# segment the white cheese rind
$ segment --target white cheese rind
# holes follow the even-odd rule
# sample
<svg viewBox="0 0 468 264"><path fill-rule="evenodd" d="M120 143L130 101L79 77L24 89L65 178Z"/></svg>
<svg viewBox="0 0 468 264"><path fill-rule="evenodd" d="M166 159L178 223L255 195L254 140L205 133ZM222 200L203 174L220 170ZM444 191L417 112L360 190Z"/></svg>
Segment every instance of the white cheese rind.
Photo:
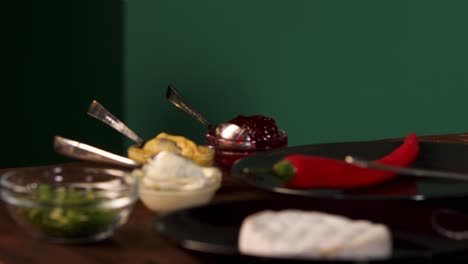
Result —
<svg viewBox="0 0 468 264"><path fill-rule="evenodd" d="M240 252L244 254L271 257L317 258L322 259L348 259L352 260L385 259L391 256L392 248L391 232L384 224L378 224L363 220L352 220L346 217L313 211L290 210L272 211L267 210L248 216L242 223L239 236L238 245Z"/></svg>

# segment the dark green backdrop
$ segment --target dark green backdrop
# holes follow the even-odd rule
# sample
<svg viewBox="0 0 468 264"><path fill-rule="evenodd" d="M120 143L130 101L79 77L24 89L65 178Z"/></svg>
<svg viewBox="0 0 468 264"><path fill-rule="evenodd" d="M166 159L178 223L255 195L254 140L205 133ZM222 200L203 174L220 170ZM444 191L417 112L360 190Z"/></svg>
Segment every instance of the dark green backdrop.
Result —
<svg viewBox="0 0 468 264"><path fill-rule="evenodd" d="M292 145L322 142L360 140L403 136L410 131L425 134L468 132L467 111L468 81L468 15L468 1L399 0L385 1L361 0L350 1L346 0L257 0L219 1L160 0L156 1L129 1L127 5L127 73L125 114L129 122L145 136L150 136L161 130L188 135L201 140L203 127L179 110L168 105L163 98L167 82L173 82L180 92L187 97L213 122L224 121L238 114L264 114L275 118L281 127L288 131Z"/></svg>
<svg viewBox="0 0 468 264"><path fill-rule="evenodd" d="M6 17L5 31L1 41L5 44L3 60L7 70L2 82L2 103L0 109L2 116L2 146L0 167L28 166L50 164L69 160L54 153L52 146L54 135L60 135L95 145L116 152L122 151L122 137L110 129L86 115L87 108L92 99L98 99L119 115L123 115L123 26L123 6L121 2L113 0L47 1L30 1L8 1L3 4Z"/></svg>
<svg viewBox="0 0 468 264"><path fill-rule="evenodd" d="M1 159L1 167L47 164L65 160L52 152L52 137L57 134L76 139L122 154L129 140L85 114L91 99L98 99L146 139L162 131L185 135L201 142L204 128L189 116L167 103L164 96L169 81L213 122L224 121L239 114L261 114L274 117L282 128L288 131L291 145L338 141L364 140L389 137L400 137L411 131L421 134L468 132L468 124L465 120L468 79L468 37L466 33L468 1L446 1L424 0L413 1L247 0L236 1L144 0L123 2L118 0L82 1L8 1L4 56L7 69L3 83L2 128L3 149Z"/></svg>

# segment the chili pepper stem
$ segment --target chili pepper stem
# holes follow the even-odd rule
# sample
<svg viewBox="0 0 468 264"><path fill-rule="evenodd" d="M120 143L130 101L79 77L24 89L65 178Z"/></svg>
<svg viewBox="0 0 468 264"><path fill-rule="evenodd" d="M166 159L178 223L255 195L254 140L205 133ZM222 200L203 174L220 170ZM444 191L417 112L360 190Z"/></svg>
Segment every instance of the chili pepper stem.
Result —
<svg viewBox="0 0 468 264"><path fill-rule="evenodd" d="M281 182L286 183L290 181L294 176L295 174L295 170L294 165L290 162L286 160L282 160L274 164L272 168L243 168L241 171L246 174L251 173L273 173Z"/></svg>
<svg viewBox="0 0 468 264"><path fill-rule="evenodd" d="M278 162L273 166L273 170L278 179L282 181L283 183L287 183L291 181L294 177L296 172L295 169L294 164L287 160L282 160Z"/></svg>

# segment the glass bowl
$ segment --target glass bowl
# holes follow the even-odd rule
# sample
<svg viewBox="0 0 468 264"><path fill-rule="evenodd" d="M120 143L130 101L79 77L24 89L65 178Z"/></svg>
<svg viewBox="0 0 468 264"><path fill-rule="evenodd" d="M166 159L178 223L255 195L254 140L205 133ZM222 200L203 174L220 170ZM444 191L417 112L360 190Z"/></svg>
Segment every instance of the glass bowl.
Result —
<svg viewBox="0 0 468 264"><path fill-rule="evenodd" d="M150 210L162 215L177 210L190 207L200 206L209 203L213 197L215 193L221 186L221 176L214 183L199 189L191 190L158 190L144 187L143 185L140 185L140 198L143 204Z"/></svg>
<svg viewBox="0 0 468 264"><path fill-rule="evenodd" d="M214 162L214 155L215 153L213 149L207 146L203 146L203 153L199 154L200 155L196 155L191 159L199 165L201 166L208 167L213 166Z"/></svg>
<svg viewBox="0 0 468 264"><path fill-rule="evenodd" d="M209 147L213 148L215 152L214 157L214 161L221 167L226 169L230 169L235 162L240 159L245 157L256 153L262 151L274 149L285 147L288 145L288 136L286 132L280 129L278 137L266 140L256 141L251 141L229 140L217 137L210 133L207 133L205 136L206 143Z"/></svg>
<svg viewBox="0 0 468 264"><path fill-rule="evenodd" d="M138 178L122 170L103 168L77 167L59 167L48 166L42 167L9 170L1 175L0 184L2 188L1 197L5 203L10 214L18 224L34 237L57 243L82 243L98 241L112 236L117 229L126 223L135 203L138 199Z"/></svg>

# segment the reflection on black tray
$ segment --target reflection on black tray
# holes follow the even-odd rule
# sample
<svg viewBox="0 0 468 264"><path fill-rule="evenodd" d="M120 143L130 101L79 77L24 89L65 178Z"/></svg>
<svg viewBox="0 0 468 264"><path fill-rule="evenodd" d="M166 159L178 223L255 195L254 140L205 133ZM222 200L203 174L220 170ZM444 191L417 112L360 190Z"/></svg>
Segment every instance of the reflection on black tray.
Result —
<svg viewBox="0 0 468 264"><path fill-rule="evenodd" d="M457 241L443 236L434 229L431 220L434 213L440 210L422 206L416 203L410 203L398 201L307 199L291 196L280 196L275 198L215 204L207 206L179 211L157 219L154 223L154 230L185 248L196 251L225 256L246 258L239 253L237 246L237 239L240 226L245 217L253 213L267 209L275 210L288 209L314 210L346 216L352 219L365 219L375 222L386 224L390 228L393 238L393 255L389 261L430 259L468 249L468 241ZM468 223L465 215L452 215L450 221L445 220L442 225L450 231L452 223L458 228L468 229Z"/></svg>
<svg viewBox="0 0 468 264"><path fill-rule="evenodd" d="M390 181L370 187L359 189L347 190L321 189L295 189L283 187L273 174L268 172L254 173L244 173L242 168L270 168L283 157L294 154L316 155L343 160L346 155L350 155L370 160L376 159L386 155L402 143L398 141L369 141L364 142L332 143L291 147L259 153L245 158L237 162L232 169L232 175L246 183L256 187L274 192L314 197L365 199L399 199L422 200L434 198L459 198L468 196L468 182L464 181L440 180L425 178L416 178L409 176L401 175ZM428 142L420 142L421 152L414 166L422 168L462 172L468 172L468 145Z"/></svg>

